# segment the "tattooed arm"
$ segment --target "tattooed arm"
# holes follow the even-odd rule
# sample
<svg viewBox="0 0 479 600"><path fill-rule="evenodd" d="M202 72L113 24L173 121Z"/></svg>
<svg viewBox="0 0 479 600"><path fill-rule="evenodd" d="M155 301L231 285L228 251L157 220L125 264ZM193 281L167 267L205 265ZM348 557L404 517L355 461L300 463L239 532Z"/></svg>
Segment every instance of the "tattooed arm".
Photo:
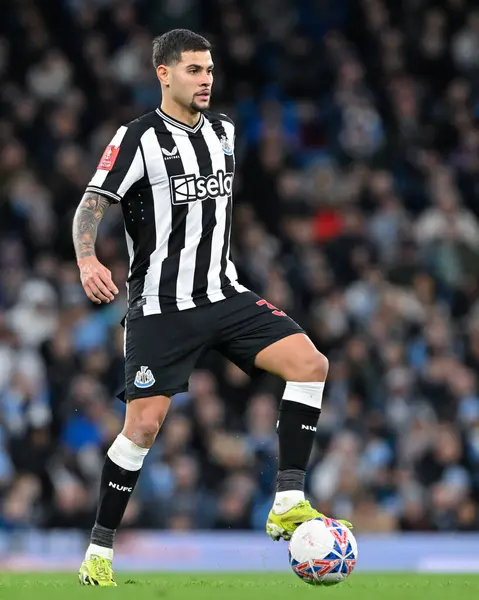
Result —
<svg viewBox="0 0 479 600"><path fill-rule="evenodd" d="M95 256L95 251L94 247L97 235L98 226L106 211L110 205L110 201L104 197L96 193L86 191L75 213L73 224L73 241L77 259L84 258L90 256Z"/></svg>
<svg viewBox="0 0 479 600"><path fill-rule="evenodd" d="M95 243L99 224L111 201L96 193L86 192L83 197L76 211L73 222L73 239L82 285L88 297L97 304L104 302L108 303L113 300L118 291L111 278L111 272L97 260L95 250Z"/></svg>

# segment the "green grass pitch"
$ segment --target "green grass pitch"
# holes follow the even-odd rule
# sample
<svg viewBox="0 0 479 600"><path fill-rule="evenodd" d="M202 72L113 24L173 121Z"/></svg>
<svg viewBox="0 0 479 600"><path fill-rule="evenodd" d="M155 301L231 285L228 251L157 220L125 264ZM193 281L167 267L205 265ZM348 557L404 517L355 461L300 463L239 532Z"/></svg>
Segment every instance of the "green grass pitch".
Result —
<svg viewBox="0 0 479 600"><path fill-rule="evenodd" d="M145 574L117 574L118 588L101 588L81 587L77 582L75 573L27 574L0 573L0 599L25 600L71 600L97 598L125 600L298 600L318 598L330 600L466 600L479 598L479 575L362 574L353 574L347 582L329 588L308 586L291 573L270 574L167 574L159 573Z"/></svg>

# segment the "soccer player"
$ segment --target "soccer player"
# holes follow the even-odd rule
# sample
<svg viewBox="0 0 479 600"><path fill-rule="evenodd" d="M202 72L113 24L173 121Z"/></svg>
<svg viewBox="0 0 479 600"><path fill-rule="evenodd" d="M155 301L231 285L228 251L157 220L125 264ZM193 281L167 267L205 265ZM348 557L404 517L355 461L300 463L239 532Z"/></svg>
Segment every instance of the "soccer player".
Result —
<svg viewBox="0 0 479 600"><path fill-rule="evenodd" d="M280 310L239 284L230 252L232 197L234 170L234 124L228 116L209 111L213 80L211 45L205 38L187 30L173 30L153 40L153 64L162 89L161 107L119 128L105 151L76 211L73 226L73 238L82 285L89 299L98 304L112 302L118 292L109 271L94 255L98 225L110 204L121 203L130 260L128 283L128 310L125 320L125 366L126 390L120 397L127 403L124 427L107 452L102 474L98 510L89 546L78 574L82 585L115 586L112 566L114 538L148 452L152 446L166 416L173 394L187 390L189 377L201 354L213 347L248 373L261 369L280 376L286 383L278 419L279 459L276 496L265 529L274 540L288 539L299 524L320 515L304 497L305 472L313 445L329 361L314 346L301 327Z"/></svg>

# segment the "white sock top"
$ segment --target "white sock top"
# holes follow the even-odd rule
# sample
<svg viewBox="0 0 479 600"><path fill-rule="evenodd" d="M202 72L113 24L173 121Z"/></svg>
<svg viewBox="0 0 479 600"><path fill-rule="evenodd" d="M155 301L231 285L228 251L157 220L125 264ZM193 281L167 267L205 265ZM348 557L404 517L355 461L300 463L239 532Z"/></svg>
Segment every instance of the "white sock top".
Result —
<svg viewBox="0 0 479 600"><path fill-rule="evenodd" d="M273 509L274 513L279 514L283 514L289 510L299 502L305 499L304 492L299 490L291 490L289 491L277 492L274 500Z"/></svg>
<svg viewBox="0 0 479 600"><path fill-rule="evenodd" d="M287 381L283 395L283 399L306 405L314 408L321 409L323 393L324 392L325 382L293 382Z"/></svg>
<svg viewBox="0 0 479 600"><path fill-rule="evenodd" d="M85 556L85 559L88 560L93 555L95 555L112 560L113 560L114 553L113 549L111 549L100 546L94 544L90 544L87 549Z"/></svg>
<svg viewBox="0 0 479 600"><path fill-rule="evenodd" d="M148 453L150 449L139 447L133 442L121 433L120 433L114 441L107 453L112 462L113 462L121 468L130 471L137 471L141 469L145 457Z"/></svg>

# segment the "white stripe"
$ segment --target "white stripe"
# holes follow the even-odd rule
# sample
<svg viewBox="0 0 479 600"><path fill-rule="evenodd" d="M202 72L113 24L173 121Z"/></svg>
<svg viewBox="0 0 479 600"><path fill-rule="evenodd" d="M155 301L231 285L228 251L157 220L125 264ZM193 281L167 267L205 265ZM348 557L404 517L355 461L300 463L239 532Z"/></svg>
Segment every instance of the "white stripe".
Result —
<svg viewBox="0 0 479 600"><path fill-rule="evenodd" d="M124 357L126 360L126 350L127 332L127 323L128 319L126 318L125 317L124 328L123 349ZM128 282L127 284L127 289L128 287Z"/></svg>
<svg viewBox="0 0 479 600"><path fill-rule="evenodd" d="M101 187L110 171L98 169L93 177L89 183L90 187L91 186ZM117 131L108 145L109 146L120 146L123 139L127 131L127 126L121 126Z"/></svg>
<svg viewBox="0 0 479 600"><path fill-rule="evenodd" d="M123 139L128 129L125 125L123 125L119 127L117 131L108 145L115 146L120 146Z"/></svg>
<svg viewBox="0 0 479 600"><path fill-rule="evenodd" d="M134 256L134 243L125 226L124 228L125 230L125 235L126 241L129 257L129 277L131 274L131 267L133 262Z"/></svg>
<svg viewBox="0 0 479 600"><path fill-rule="evenodd" d="M242 293L250 290L238 282L238 275L234 263L228 258L230 249L231 242L229 238L227 252L227 262L225 271L226 275L230 281L232 286L237 292ZM231 230L230 232L230 239L231 237Z"/></svg>
<svg viewBox="0 0 479 600"><path fill-rule="evenodd" d="M221 291L221 262L226 224L226 214L228 199L228 195L215 199L216 205L215 211L216 223L213 233L210 261L207 280L208 281L207 290L207 294L209 298L214 294L218 300L226 298ZM202 133L209 150L212 163L212 172L216 174L219 171L226 172L226 165L225 156L217 136L212 127L204 127Z"/></svg>
<svg viewBox="0 0 479 600"><path fill-rule="evenodd" d="M125 236L129 258L129 266L128 279L131 275L131 269L134 258L134 244L133 240L127 231L125 221L124 222L124 226ZM124 355L126 358L126 321L125 319L124 346ZM130 286L128 281L126 281L127 300L129 304L129 292Z"/></svg>
<svg viewBox="0 0 479 600"><path fill-rule="evenodd" d="M158 292L163 260L167 257L169 235L171 231L171 208L169 182L166 172L163 154L154 129L149 129L142 135L141 142L144 151L146 170L153 193L156 234L156 248L150 257L150 264L145 277L143 296L148 296L147 303L143 308L143 315L157 314L161 312Z"/></svg>
<svg viewBox="0 0 479 600"><path fill-rule="evenodd" d="M245 287L238 283L238 277L235 265L229 258L227 258L226 275L230 281L232 286L236 291L240 292L249 291ZM230 240L228 244L227 256L228 256L230 247Z"/></svg>
<svg viewBox="0 0 479 600"><path fill-rule="evenodd" d="M102 170L98 169L92 178L89 183L89 186L92 186L100 188L104 182L109 172L110 171L104 170Z"/></svg>
<svg viewBox="0 0 479 600"><path fill-rule="evenodd" d="M225 274L229 279L233 287L236 291L240 293L250 291L246 288L237 282L238 277L236 269L234 264L229 258L231 242L230 240L231 236L231 229L230 234L228 241L227 255L227 261ZM235 128L233 124L229 121L222 119L222 124L225 130L225 132L234 150L235 134Z"/></svg>
<svg viewBox="0 0 479 600"><path fill-rule="evenodd" d="M235 265L229 258L231 245L231 227L230 229L228 243L226 254L227 259L225 273L227 277L230 281L232 286L237 292L241 293L249 290L242 285L238 283L238 277Z"/></svg>
<svg viewBox="0 0 479 600"><path fill-rule="evenodd" d="M134 183L143 177L144 173L144 167L143 160L140 148L138 148L136 152L133 160L124 178L117 191L118 195L122 197L130 188Z"/></svg>
<svg viewBox="0 0 479 600"><path fill-rule="evenodd" d="M225 120L222 120L222 124L229 141L234 149L235 135L235 129L234 125L230 122ZM220 117L221 119L221 114Z"/></svg>
<svg viewBox="0 0 479 600"><path fill-rule="evenodd" d="M231 283L232 287L239 293L242 293L250 291L250 290L241 284L237 281L233 281L232 279Z"/></svg>
<svg viewBox="0 0 479 600"><path fill-rule="evenodd" d="M185 235L185 244L180 253L180 257L177 282L177 291L178 309L185 310L196 306L192 298L196 263L196 257L197 249L201 239L202 231L202 202L192 202L188 204L188 213L186 218ZM177 130L165 120L165 125L172 134L174 142L178 149L184 168L186 174L200 174L199 166L197 160L196 154L189 138Z"/></svg>

